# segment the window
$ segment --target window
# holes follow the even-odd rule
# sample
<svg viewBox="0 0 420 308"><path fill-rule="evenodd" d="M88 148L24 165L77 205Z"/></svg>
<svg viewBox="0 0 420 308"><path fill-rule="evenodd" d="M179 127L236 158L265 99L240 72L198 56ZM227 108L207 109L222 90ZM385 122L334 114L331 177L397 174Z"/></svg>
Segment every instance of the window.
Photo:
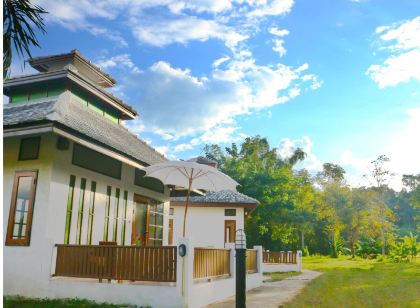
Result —
<svg viewBox="0 0 420 308"><path fill-rule="evenodd" d="M123 217L122 223L121 238L121 245L125 245L125 241L126 225L127 207L128 191L124 191L124 200Z"/></svg>
<svg viewBox="0 0 420 308"><path fill-rule="evenodd" d="M107 194L105 208L105 215L104 230L104 234L103 241L108 241L108 232L109 218L110 210L111 194L111 190L112 190L111 186L107 186Z"/></svg>
<svg viewBox="0 0 420 308"><path fill-rule="evenodd" d="M162 246L163 230L163 209L164 203L158 203L155 201L151 201L151 203L149 206L149 228L148 232L149 236L148 243L149 246Z"/></svg>
<svg viewBox="0 0 420 308"><path fill-rule="evenodd" d="M78 213L77 225L76 236L76 243L80 245L81 243L81 238L82 228L84 209L84 205L86 186L86 180L87 179L83 178L81 179L80 188L79 204Z"/></svg>
<svg viewBox="0 0 420 308"><path fill-rule="evenodd" d="M76 178L74 175L70 175L69 190L68 194L67 207L66 214L65 229L64 244L69 244L70 232L72 214L73 202L74 194L74 190Z"/></svg>
<svg viewBox="0 0 420 308"><path fill-rule="evenodd" d="M87 240L87 244L90 245L92 244L92 235L93 223L94 213L95 201L96 187L96 183L97 182L93 181L91 183L91 189L89 207L89 216L88 225Z"/></svg>
<svg viewBox="0 0 420 308"><path fill-rule="evenodd" d="M40 146L40 137L29 137L31 138L27 138L21 139L19 154L19 160L33 160L38 159Z"/></svg>
<svg viewBox="0 0 420 308"><path fill-rule="evenodd" d="M121 189L117 188L115 193L115 197L114 216L114 222L113 237L113 241L116 242L117 240L118 221L119 217L119 204L120 190Z"/></svg>
<svg viewBox="0 0 420 308"><path fill-rule="evenodd" d="M225 209L225 216L236 216L236 209Z"/></svg>
<svg viewBox="0 0 420 308"><path fill-rule="evenodd" d="M169 213L169 215L173 215L174 213L174 208L170 208Z"/></svg>
<svg viewBox="0 0 420 308"><path fill-rule="evenodd" d="M15 176L12 194L12 198L9 217L6 241L6 245L16 245L29 246L33 211L36 187L37 175L37 171L24 171L20 172L17 172Z"/></svg>
<svg viewBox="0 0 420 308"><path fill-rule="evenodd" d="M73 164L98 173L112 177L117 179L121 179L121 173L122 163L119 161L96 151L90 149L74 142L73 149L73 155L72 162Z"/></svg>

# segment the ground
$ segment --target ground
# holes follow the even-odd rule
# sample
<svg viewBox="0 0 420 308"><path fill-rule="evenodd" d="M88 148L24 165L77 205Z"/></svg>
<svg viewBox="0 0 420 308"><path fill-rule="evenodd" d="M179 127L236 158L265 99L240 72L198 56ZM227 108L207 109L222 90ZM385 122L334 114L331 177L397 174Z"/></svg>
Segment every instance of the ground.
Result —
<svg viewBox="0 0 420 308"><path fill-rule="evenodd" d="M5 308L58 308L56 307L71 308L75 307L82 308L123 308L133 307L127 305L127 306L107 304L98 304L94 302L86 300L72 299L61 300L57 299L31 299L20 297L5 297L3 303Z"/></svg>
<svg viewBox="0 0 420 308"><path fill-rule="evenodd" d="M323 272L321 276L309 283L297 297L285 306L289 307L372 307L420 307L420 262L414 263L393 263L385 261L380 262L371 260L353 259L346 257L335 259L324 257L309 257L303 259L303 267L307 269Z"/></svg>

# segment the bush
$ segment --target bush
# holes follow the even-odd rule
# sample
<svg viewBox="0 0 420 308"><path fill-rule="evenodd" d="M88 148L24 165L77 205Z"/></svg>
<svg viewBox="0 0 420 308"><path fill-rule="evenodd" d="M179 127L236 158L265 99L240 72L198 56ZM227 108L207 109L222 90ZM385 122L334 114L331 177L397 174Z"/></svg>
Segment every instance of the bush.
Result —
<svg viewBox="0 0 420 308"><path fill-rule="evenodd" d="M395 262L405 262L414 261L416 257L419 250L420 245L417 241L417 235L414 235L410 232L409 236L405 236L398 240L393 244L391 249L390 254L391 259Z"/></svg>
<svg viewBox="0 0 420 308"><path fill-rule="evenodd" d="M366 259L375 259L381 252L381 241L370 238L371 239L369 239L365 241L359 241L356 245L356 255Z"/></svg>

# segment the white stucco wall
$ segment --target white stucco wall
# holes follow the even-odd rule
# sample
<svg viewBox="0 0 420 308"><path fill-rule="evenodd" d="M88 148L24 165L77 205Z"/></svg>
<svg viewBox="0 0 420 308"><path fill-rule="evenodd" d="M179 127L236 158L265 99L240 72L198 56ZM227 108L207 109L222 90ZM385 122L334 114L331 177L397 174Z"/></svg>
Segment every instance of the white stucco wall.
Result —
<svg viewBox="0 0 420 308"><path fill-rule="evenodd" d="M221 207L188 207L187 216L186 233L186 237L191 237L193 241L193 245L199 247L210 247L223 248L224 244L225 220L236 220L236 230L244 228L244 208L236 208L236 216L225 216L225 208ZM176 243L176 239L182 237L182 232L185 206L171 206L174 210L174 214L168 218L174 219L173 228L173 235L174 243Z"/></svg>
<svg viewBox="0 0 420 308"><path fill-rule="evenodd" d="M167 190L164 195L134 185L134 168L123 163L121 180L116 179L72 165L72 142L69 150L61 151L56 149L57 135L50 133L41 135L41 142L39 159L27 161L17 161L21 137L4 138L3 230L4 284L3 290L5 295L21 295L31 297L44 297L48 295L51 275L51 264L56 263L53 259L53 249L55 244L64 242L65 223L70 174L76 175L70 238L70 244L75 244L80 190L80 182L82 177L87 178L81 244L87 244L87 231L91 181L97 181L96 189L92 244L98 244L103 238L106 190L107 185L113 186L112 192L109 229L109 239L111 239L113 231L114 204L115 188L120 188L120 217L122 217L124 189L128 191L128 200L126 234L126 245L131 245L131 228L133 199L134 193L165 201L164 211L163 244L167 246L168 234L169 197ZM38 170L38 179L35 198L32 224L30 246L5 246L6 237L13 184L15 172L23 170ZM122 219L119 219L117 239L120 244Z"/></svg>

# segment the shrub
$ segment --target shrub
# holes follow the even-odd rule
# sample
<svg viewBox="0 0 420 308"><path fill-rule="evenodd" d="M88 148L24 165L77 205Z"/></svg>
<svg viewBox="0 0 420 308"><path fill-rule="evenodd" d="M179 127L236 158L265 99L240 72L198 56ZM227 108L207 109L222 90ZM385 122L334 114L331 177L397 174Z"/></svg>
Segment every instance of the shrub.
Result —
<svg viewBox="0 0 420 308"><path fill-rule="evenodd" d="M410 232L409 236L405 236L398 240L393 244L391 249L390 254L391 259L395 262L405 262L414 261L416 257L419 250L420 245L417 241L417 235L414 235Z"/></svg>
<svg viewBox="0 0 420 308"><path fill-rule="evenodd" d="M370 239L363 241L359 241L356 245L356 255L357 255L363 258L374 259L381 253L381 241L370 238Z"/></svg>

